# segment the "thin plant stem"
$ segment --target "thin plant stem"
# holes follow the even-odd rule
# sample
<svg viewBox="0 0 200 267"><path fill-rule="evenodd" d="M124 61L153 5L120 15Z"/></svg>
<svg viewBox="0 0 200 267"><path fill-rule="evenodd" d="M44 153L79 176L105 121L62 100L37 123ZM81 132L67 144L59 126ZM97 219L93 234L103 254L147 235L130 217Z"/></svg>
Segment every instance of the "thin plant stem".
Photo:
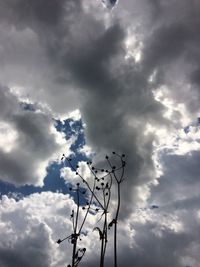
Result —
<svg viewBox="0 0 200 267"><path fill-rule="evenodd" d="M72 267L75 267L75 257L76 253L77 241L78 236L77 235L78 220L79 214L80 203L79 194L79 187L78 185L76 190L77 194L77 208L76 217L74 231L74 238L72 239L73 243L73 247L72 260Z"/></svg>
<svg viewBox="0 0 200 267"><path fill-rule="evenodd" d="M115 217L114 230L114 267L117 267L118 263L117 265L118 262L117 261L117 225L119 213L120 206L121 202L120 189L120 184L119 181L117 185L118 189L118 201L116 213Z"/></svg>

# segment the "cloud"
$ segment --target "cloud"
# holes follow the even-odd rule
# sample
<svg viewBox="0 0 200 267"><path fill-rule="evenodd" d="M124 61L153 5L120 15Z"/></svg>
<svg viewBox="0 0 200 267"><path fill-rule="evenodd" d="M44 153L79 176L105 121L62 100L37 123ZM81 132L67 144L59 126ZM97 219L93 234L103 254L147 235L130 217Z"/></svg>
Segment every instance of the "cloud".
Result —
<svg viewBox="0 0 200 267"><path fill-rule="evenodd" d="M71 231L71 222L66 218L65 214L70 212L74 204L72 200L61 194L47 192L40 194L35 194L27 198L16 201L14 199L3 196L1 203L1 227L0 262L2 267L10 267L18 265L30 267L35 265L40 266L60 266L62 261L63 264L69 254L65 255L61 249L61 252L56 244L57 237L66 232Z"/></svg>
<svg viewBox="0 0 200 267"><path fill-rule="evenodd" d="M73 201L68 195L64 195L59 193L44 192L40 194L36 193L28 197L18 200L4 196L2 197L0 213L1 219L0 229L1 227L0 262L2 267L11 267L18 263L22 266L31 267L34 263L38 266L58 267L62 264L69 263L71 256L71 245L67 241L58 246L56 240L70 234L72 225L69 216L71 209L76 207ZM187 264L198 265L199 254L197 253L199 245L198 238L199 221L198 212L190 210L186 214L184 210L178 209L170 214L168 210L160 208L155 211L150 209L135 211L123 224L119 223L119 257L120 267L122 264L129 265L133 262L138 266L169 266L168 264L179 267ZM93 266L97 264L100 245L98 238L98 233L92 232L92 230L96 220L93 215L89 215L89 219L84 228L88 235L82 237L82 241L80 245L87 247L87 252L82 264L84 266ZM108 265L112 263L112 246L110 242L106 259ZM79 217L83 216L82 209ZM34 262L29 260L34 257Z"/></svg>
<svg viewBox="0 0 200 267"><path fill-rule="evenodd" d="M32 184L41 186L43 184L43 180L46 175L46 170L50 163L54 161L58 161L63 152L70 153L70 147L73 141L73 137L66 141L65 136L61 133L57 132L50 114L46 113L41 110L31 111L33 110L24 110L16 96L12 94L10 90L5 87L1 87L0 89L1 99L1 103L0 128L1 141L0 144L0 174L2 180L17 185Z"/></svg>
<svg viewBox="0 0 200 267"><path fill-rule="evenodd" d="M176 104L179 103L178 95L180 88L169 83L170 66L176 64L175 68L178 72L179 63L190 43L194 43L193 36L182 17L178 23L174 12L179 10L178 6L168 18L173 6L173 0L168 5L143 1L140 5L130 4L130 15L134 6L141 11L141 7L146 7L143 12L148 13L145 22L152 21L139 27L132 25L130 20L128 29L124 27L123 22L127 23L129 16L119 19L117 12L107 19L107 13L100 10L98 5L89 5L88 1L74 3L62 1L55 8L52 3L46 7L47 15L40 17L44 9L45 1L39 1L40 10L31 0L29 6L23 5L23 1L19 1L14 5L10 2L3 3L6 8L2 19L9 29L4 34L4 40L9 34L11 43L17 52L20 48L21 44L16 37L20 36L29 46L25 45L23 56L17 58L15 53L10 55L10 62L19 64L19 72L24 74L23 67L31 66L31 76L38 78L36 83L28 76L24 78L20 74L20 82L14 75L2 72L2 80L7 84L18 85L19 94L28 96L35 101L39 100L49 106L55 114L64 114L78 107L87 126L85 131L87 144L102 155L115 149L127 155L128 163L127 175L128 179L124 189L128 191L135 186L140 187L129 194L125 194L127 198L133 194L137 200L139 191L155 178L155 167L151 156L154 150L153 142L156 137L152 134L144 135L148 123L157 128L165 127L168 132L177 127L173 122L173 118L166 118L164 115L169 108L156 100L152 91L163 85L168 85L170 93ZM130 47L125 46L128 36L134 36L141 45L141 59L137 62L132 58L125 59ZM184 103L187 109L191 112L190 117L194 116L188 96ZM8 68L7 58L9 54L5 49L4 69ZM154 83L149 83L149 77L156 71ZM186 13L192 11L184 6L185 19L191 17ZM53 7L57 11L48 20L48 14L52 14ZM27 60L32 53L37 58L34 60ZM134 19L141 23L141 15L137 15ZM32 15L23 17L19 15L24 12ZM31 46L30 38L35 41L35 47ZM153 11L157 16L151 17ZM15 17L11 15L15 9ZM94 16L98 9L98 17ZM13 18L18 18L15 22L15 28ZM181 75L179 82L184 80ZM162 12L164 17L158 16ZM192 92L196 93L196 88Z"/></svg>
<svg viewBox="0 0 200 267"><path fill-rule="evenodd" d="M0 246L0 263L2 267L12 267L18 264L23 267L41 266L50 267L59 267L62 265L71 263L71 258L72 246L67 240L58 246L55 241L64 238L72 233L72 223L70 219L70 216L72 209L76 210L76 206L74 202L69 196L58 193L46 192L41 193L36 193L17 201L13 198L9 198L6 196L2 196L0 212L1 222L0 227L1 231L0 235L1 239ZM88 219L83 230L85 234L81 236L82 240L79 244L79 246L87 247L87 260L83 259L83 266L88 266L86 264L97 260L100 249L100 245L98 233L92 232L92 230L97 220L92 214L88 214ZM84 212L81 208L79 215L80 223L83 218Z"/></svg>
<svg viewBox="0 0 200 267"><path fill-rule="evenodd" d="M191 196L196 189L190 181L196 185L199 153L198 132L187 135L177 134L199 117L199 41L199 10L200 6L198 1L145 1L120 1L112 13L98 6L100 2L90 4L91 1L63 1L47 4L47 1L30 1L28 6L24 1L3 1L1 5L1 44L0 53L1 63L0 81L11 88L21 97L26 97L33 102L40 102L51 110L53 115L64 117L69 112L78 108L85 124L86 144L97 153L96 159L100 165L105 154L114 150L126 154L127 162L126 181L123 185L123 200L121 217L124 221L130 219L136 206L145 206L147 201L165 205L168 198L173 201L168 208L168 213L172 214L166 226L160 216L148 217L143 223L141 215L131 227L132 239L125 240L120 234L124 253L119 256L124 265L128 258L138 266L149 266L147 259L155 266L167 266L198 265L197 241L191 229L198 233L197 207L190 212L192 206L199 198ZM49 132L49 126L53 124L48 114L20 110L16 97L5 89L0 107L2 119L0 129L3 137L9 132L5 143L7 147L0 143L3 179L20 184L29 182L40 183L44 172L35 179L31 175L35 173L39 163L45 159L44 165L47 166L53 152L60 151L60 147L55 141L55 133ZM177 233L171 225L177 225L179 221L183 222L183 232L179 229ZM186 213L195 220L187 219L182 209L183 203L187 208ZM155 155L162 148L163 155L155 160ZM171 155L167 154L164 146L171 150ZM161 170L157 170L156 162L161 166ZM37 135L30 134L31 127L34 131ZM130 248L130 244L134 247L135 254ZM187 195L182 200L181 195ZM178 211L173 210L178 205ZM32 150L32 157L28 152ZM163 262L161 256L167 260ZM8 164L13 167L8 169Z"/></svg>

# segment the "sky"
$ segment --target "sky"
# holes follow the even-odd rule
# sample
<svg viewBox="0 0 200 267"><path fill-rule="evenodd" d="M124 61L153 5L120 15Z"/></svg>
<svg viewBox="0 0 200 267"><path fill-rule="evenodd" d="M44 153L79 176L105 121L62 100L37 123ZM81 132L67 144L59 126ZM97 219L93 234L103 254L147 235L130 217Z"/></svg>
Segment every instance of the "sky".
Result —
<svg viewBox="0 0 200 267"><path fill-rule="evenodd" d="M82 166L82 174L87 176L86 161L91 160L101 165L104 157L114 151L126 155L126 176L122 186L122 202L118 227L118 244L119 266L156 267L200 267L200 246L199 242L200 226L200 107L200 2L196 0L116 0L1 0L0 7L0 204L0 267L63 267L70 263L71 245L67 241L57 245L57 240L71 233L72 225L70 219L71 209L76 207L76 200L69 188L78 181L73 172L61 159L63 153ZM85 225L85 234L82 239L82 244L88 249L81 263L82 267L91 267L98 266L98 253L100 248L98 233L92 231L99 218L91 213ZM110 244L106 257L106 266L113 266L113 250ZM80 211L80 217L84 217L84 210Z"/></svg>

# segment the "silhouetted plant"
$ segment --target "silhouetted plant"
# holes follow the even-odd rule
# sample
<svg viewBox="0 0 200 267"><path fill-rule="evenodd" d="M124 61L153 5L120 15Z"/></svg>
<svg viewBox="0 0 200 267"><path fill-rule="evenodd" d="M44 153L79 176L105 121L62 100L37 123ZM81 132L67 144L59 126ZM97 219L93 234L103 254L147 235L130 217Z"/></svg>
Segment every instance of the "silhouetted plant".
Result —
<svg viewBox="0 0 200 267"><path fill-rule="evenodd" d="M80 194L82 194L82 193L79 182L78 184L77 182L75 189L70 188L70 189L75 191L76 192L77 202L77 207L76 211L72 210L70 217L72 221L73 233L70 235L61 240L62 239L58 239L57 243L59 244L65 240L69 240L73 247L72 252L72 267L74 267L78 266L86 251L86 248L79 248L77 249L78 240L82 241L81 240L81 236L80 238L82 227L87 216L87 211L86 213L83 220L81 225L79 229L78 228L79 215L80 207ZM71 265L68 265L68 267L71 267Z"/></svg>
<svg viewBox="0 0 200 267"><path fill-rule="evenodd" d="M72 266L68 264L68 267L77 267L86 252L86 248L77 249L78 241L81 241L80 235L83 227L86 221L89 211L95 210L96 213L101 213L100 220L99 218L98 222L102 221L102 226L95 226L93 230L98 231L101 244L100 257L100 267L104 267L105 256L107 247L108 239L108 231L114 224L114 267L117 267L117 224L118 220L121 201L121 184L124 179L124 173L125 163L124 159L125 155L120 155L114 152L112 154L120 160L120 166L114 166L107 155L105 158L108 164L108 169L100 169L93 166L91 161L87 162L87 165L92 175L93 179L92 186L80 173L78 164L76 167L70 162L73 160L66 158L64 154L61 160L65 159L70 167L80 178L87 189L83 189L78 182L75 189L70 188L70 191L76 191L76 200L77 207L75 212L73 209L71 216L73 228L73 233L62 240L60 239L56 242L59 244L65 240L70 241L73 246L72 253ZM108 219L109 205L110 205L113 181L117 184L117 205L115 215L111 222L109 224ZM87 211L86 212L79 228L78 226L79 224L80 198L81 194L86 194L88 199L86 207L82 205L82 209ZM95 204L96 208L94 210L90 205Z"/></svg>

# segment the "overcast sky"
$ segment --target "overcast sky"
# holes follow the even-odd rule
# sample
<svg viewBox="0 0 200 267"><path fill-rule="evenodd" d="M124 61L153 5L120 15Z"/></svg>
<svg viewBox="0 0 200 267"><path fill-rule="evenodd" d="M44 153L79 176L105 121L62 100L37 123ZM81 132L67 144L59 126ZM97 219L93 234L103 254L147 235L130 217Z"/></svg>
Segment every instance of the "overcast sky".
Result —
<svg viewBox="0 0 200 267"><path fill-rule="evenodd" d="M83 173L87 172L83 163L92 157L98 163L108 153L114 151L127 154L126 179L122 186L122 205L119 224L119 266L154 267L200 267L200 174L200 49L200 0L194 0L58 0L0 0L0 188L1 192L0 219L0 267L64 267L70 262L71 246L67 241L58 246L56 240L70 234L72 225L70 219L71 208L75 205L73 198L68 189L69 184L77 181L72 171L64 167L60 159L63 153L67 156L72 156L75 162L82 161ZM98 218L90 214L84 230L89 233L81 240L88 250L80 266L98 267L99 234L91 231ZM106 258L107 266L112 266L112 247L109 247Z"/></svg>

